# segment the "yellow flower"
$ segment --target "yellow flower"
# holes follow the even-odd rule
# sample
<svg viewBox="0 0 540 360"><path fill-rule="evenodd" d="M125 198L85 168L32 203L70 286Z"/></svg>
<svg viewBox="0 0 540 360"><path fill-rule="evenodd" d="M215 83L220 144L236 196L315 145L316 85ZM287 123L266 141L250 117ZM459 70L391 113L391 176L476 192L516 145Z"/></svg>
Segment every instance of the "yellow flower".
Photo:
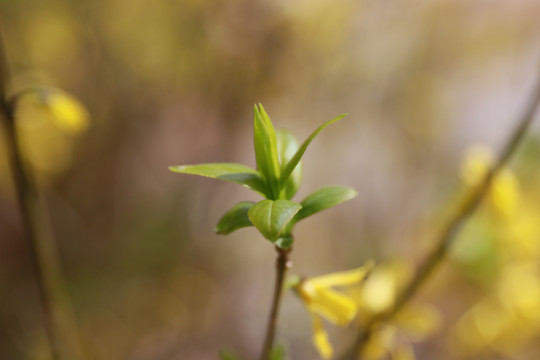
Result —
<svg viewBox="0 0 540 360"><path fill-rule="evenodd" d="M451 339L455 342L453 348L466 355L494 351L508 357L515 357L528 343L533 343L540 329L540 273L538 269L538 256L540 252L540 228L537 194L528 187L526 181L521 184L514 173L509 168L503 168L494 180L489 190L489 202L487 207L473 218L467 229L458 240L453 252L458 260L475 266L467 268L468 273L480 281L485 292L483 296L463 314L455 326ZM468 154L463 164L462 177L465 183L470 186L477 186L487 171L494 163L494 156L487 149L475 147ZM475 277L484 270L488 269L483 276Z"/></svg>
<svg viewBox="0 0 540 360"><path fill-rule="evenodd" d="M441 322L439 312L434 308L427 305L409 304L393 317L391 321L376 324L372 335L363 352L363 358L370 360L386 359L389 354L393 360L410 360L415 358L410 342L421 342L438 330ZM369 317L388 311L394 304L401 284L405 283L411 274L411 269L407 264L399 262L393 262L377 266L356 294L355 298L362 314Z"/></svg>
<svg viewBox="0 0 540 360"><path fill-rule="evenodd" d="M521 198L521 193L519 187L519 182L513 172L507 168L503 168L493 181L489 191L489 196L492 206L499 214L508 219L512 218L517 214L519 205ZM478 186L489 170L493 167L496 158L494 153L487 147L477 145L470 148L467 152L461 170L461 177L464 183L469 186Z"/></svg>
<svg viewBox="0 0 540 360"><path fill-rule="evenodd" d="M55 89L54 91L50 91L45 95L44 102L45 105L51 113L53 121L58 128L68 134L78 134L85 131L89 125L89 115L86 109L76 98L65 92Z"/></svg>
<svg viewBox="0 0 540 360"><path fill-rule="evenodd" d="M374 265L374 261L369 261L363 266L357 269L314 277L302 279L296 282L293 286L296 293L302 300L310 314L312 318L314 335L313 342L320 355L325 359L330 359L333 353L333 349L323 325L321 317L339 326L346 326L354 319L357 314L358 309L355 300L351 297L337 291L333 287L349 286L361 283L368 275Z"/></svg>
<svg viewBox="0 0 540 360"><path fill-rule="evenodd" d="M85 132L90 124L90 117L86 109L76 98L61 90L53 88L39 88L21 92L16 105L16 114L17 131L21 144L23 155L28 162L37 170L50 174L60 173L69 167L73 160L77 137Z"/></svg>
<svg viewBox="0 0 540 360"><path fill-rule="evenodd" d="M373 333L362 354L364 359L371 360L375 360L386 359L389 355L394 360L413 360L416 358L412 347L411 342L421 342L425 340L439 329L441 321L439 312L433 307L426 305L409 305L400 312L391 322L377 324Z"/></svg>
<svg viewBox="0 0 540 360"><path fill-rule="evenodd" d="M488 148L481 145L474 145L467 150L461 169L461 177L464 183L470 186L475 186L479 184L493 165L495 162L495 154Z"/></svg>

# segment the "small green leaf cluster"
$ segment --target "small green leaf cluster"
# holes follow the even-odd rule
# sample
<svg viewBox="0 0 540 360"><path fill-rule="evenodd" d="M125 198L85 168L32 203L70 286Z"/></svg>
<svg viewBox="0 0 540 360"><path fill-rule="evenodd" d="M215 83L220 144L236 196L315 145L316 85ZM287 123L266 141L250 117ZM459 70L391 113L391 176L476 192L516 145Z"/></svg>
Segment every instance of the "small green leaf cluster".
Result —
<svg viewBox="0 0 540 360"><path fill-rule="evenodd" d="M264 237L281 248L288 248L293 244L292 229L297 222L313 214L351 199L357 195L356 190L342 186L326 186L314 192L298 203L291 200L300 187L302 179L302 165L301 160L307 148L312 141L324 128L346 116L341 115L321 125L300 145L288 130L282 129L276 131L268 115L261 104L254 107L254 144L257 170L244 165L235 163L216 163L195 165L171 166L170 170L178 173L198 175L232 182L242 185L262 195L265 199L258 202L244 201L235 205L222 216L215 229L218 234L227 234L244 227L255 226Z"/></svg>

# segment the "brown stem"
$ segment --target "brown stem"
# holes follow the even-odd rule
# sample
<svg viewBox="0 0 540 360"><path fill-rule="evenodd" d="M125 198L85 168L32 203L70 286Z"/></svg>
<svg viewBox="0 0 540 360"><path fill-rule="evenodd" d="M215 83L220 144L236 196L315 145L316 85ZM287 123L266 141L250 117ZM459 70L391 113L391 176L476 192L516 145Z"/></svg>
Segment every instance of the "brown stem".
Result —
<svg viewBox="0 0 540 360"><path fill-rule="evenodd" d="M21 159L20 147L17 138L11 106L2 99L1 104L2 115L5 119L6 139L17 200L20 208L22 225L23 230L30 246L31 263L37 278L38 290L38 295L44 315L44 327L51 346L51 351L54 359L60 359L60 353L56 345L55 334L53 330L54 324L52 312L52 304L47 294L45 274L41 270L42 266L39 257L39 252L36 237L36 232L31 219L31 209L34 197L33 188L30 184L29 178L26 174Z"/></svg>
<svg viewBox="0 0 540 360"><path fill-rule="evenodd" d="M265 339L262 352L261 353L260 360L268 360L270 352L274 343L275 334L277 327L279 309L281 301L284 281L287 270L290 268L289 255L291 249L282 249L276 246L276 250L278 255L276 261L276 277L271 310L267 327Z"/></svg>
<svg viewBox="0 0 540 360"><path fill-rule="evenodd" d="M44 319L44 327L50 347L52 358L56 360L75 360L83 358L76 329L70 313L70 306L61 275L58 256L50 229L46 211L40 204L40 196L29 170L25 167L16 128L14 109L15 105L14 100L10 100L7 95L6 86L9 74L4 46L0 35L0 114L5 125L7 150L17 199L20 209L23 232L28 241L30 249L31 263L37 279L38 289L38 296Z"/></svg>
<svg viewBox="0 0 540 360"><path fill-rule="evenodd" d="M402 308L416 293L446 256L449 249L457 235L465 223L479 206L488 191L493 180L514 153L526 134L537 110L540 99L540 80L539 80L524 111L515 128L502 150L499 159L483 180L481 184L471 191L448 221L435 241L436 245L432 251L428 254L418 267L415 274L398 295L394 304L388 311L374 316L366 322L352 346L340 359L358 359L356 355L361 354L363 348L371 336L374 329L377 324L388 320L398 313Z"/></svg>

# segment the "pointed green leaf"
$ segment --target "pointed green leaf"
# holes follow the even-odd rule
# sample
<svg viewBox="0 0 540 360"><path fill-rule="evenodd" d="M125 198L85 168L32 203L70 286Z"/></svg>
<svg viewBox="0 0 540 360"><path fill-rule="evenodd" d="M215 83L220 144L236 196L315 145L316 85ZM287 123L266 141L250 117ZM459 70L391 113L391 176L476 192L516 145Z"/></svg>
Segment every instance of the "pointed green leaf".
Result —
<svg viewBox="0 0 540 360"><path fill-rule="evenodd" d="M218 179L228 181L235 183L240 184L248 188L257 192L263 196L268 197L270 193L264 181L258 173L233 173L229 174L224 174L216 178Z"/></svg>
<svg viewBox="0 0 540 360"><path fill-rule="evenodd" d="M247 214L249 209L256 203L247 201L245 202L241 202L233 207L224 214L218 223L215 228L215 233L226 235L238 229L245 227L253 226Z"/></svg>
<svg viewBox="0 0 540 360"><path fill-rule="evenodd" d="M289 161L284 169L281 174L280 180L280 184L284 184L284 183L289 177L300 161L307 148L311 142L323 129L346 116L348 114L343 114L331 120L326 122L318 127L302 144L290 161Z"/></svg>
<svg viewBox="0 0 540 360"><path fill-rule="evenodd" d="M298 149L299 145L297 140L289 130L281 128L276 132L277 140L277 145L278 153L280 161L280 165L283 169L290 160L291 160Z"/></svg>
<svg viewBox="0 0 540 360"><path fill-rule="evenodd" d="M211 163L209 164L175 166L170 166L169 169L174 172L185 174L197 175L212 178L219 179L232 182L237 183L251 189L264 195L268 192L264 181L256 170L244 165L235 163Z"/></svg>
<svg viewBox="0 0 540 360"><path fill-rule="evenodd" d="M264 237L273 242L275 242L280 236L282 231L294 216L301 208L300 204L287 200L264 200L259 202L249 209L248 216L253 224L261 233Z"/></svg>
<svg viewBox="0 0 540 360"><path fill-rule="evenodd" d="M177 166L170 166L169 169L174 172L197 175L213 178L218 178L223 175L239 173L250 173L257 174L257 171L249 167L242 164L234 163L210 163L208 164L189 165Z"/></svg>
<svg viewBox="0 0 540 360"><path fill-rule="evenodd" d="M280 175L280 171L278 155L276 134L271 121L261 104L259 106L255 105L254 112L254 144L257 167L265 179L272 192L272 198L276 198L279 194L278 180Z"/></svg>
<svg viewBox="0 0 540 360"><path fill-rule="evenodd" d="M277 133L277 145L281 169L283 172L287 164L293 157L298 149L298 143L293 134L289 131L285 129L280 129ZM302 162L300 161L289 177L282 186L282 191L285 199L291 199L296 193L301 184L302 178Z"/></svg>
<svg viewBox="0 0 540 360"><path fill-rule="evenodd" d="M320 189L307 196L301 203L302 207L300 211L296 215L293 221L295 223L311 215L344 202L352 199L358 195L357 191L351 188L343 186L328 186Z"/></svg>

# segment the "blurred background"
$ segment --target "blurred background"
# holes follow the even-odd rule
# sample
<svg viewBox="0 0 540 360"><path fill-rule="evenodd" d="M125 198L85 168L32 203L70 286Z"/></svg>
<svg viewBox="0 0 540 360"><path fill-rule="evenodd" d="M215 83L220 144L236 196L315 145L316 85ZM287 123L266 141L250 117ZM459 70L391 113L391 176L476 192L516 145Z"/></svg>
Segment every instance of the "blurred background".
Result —
<svg viewBox="0 0 540 360"><path fill-rule="evenodd" d="M306 220L297 227L293 273L316 275L358 267L371 257L380 263L415 263L429 249L450 206L466 185L459 175L468 147L479 144L498 150L525 106L540 69L540 0L370 0L218 1L188 0L166 1L132 0L4 0L0 2L0 22L12 72L11 92L37 85L55 86L75 95L92 116L87 130L76 135L49 128L36 131L24 150L45 199L82 342L89 359L215 359L219 349L231 349L245 359L255 358L260 348L274 281L274 250L253 228L243 229L223 238L212 231L222 213L239 201L258 199L252 192L229 183L170 173L167 166L211 162L237 162L255 166L252 144L253 103L262 102L277 128L286 127L302 141L319 124L345 112L350 116L325 131L311 145L304 158L304 182L296 201L325 184L342 184L358 189L358 198ZM537 359L540 330L540 140L537 124L511 165L513 201L511 217L487 201L460 238L452 258L434 275L416 300L437 307L441 323L424 342L415 343L409 335L418 359ZM48 359L29 247L24 238L3 140L0 155L0 359ZM309 315L295 297L288 293L283 303L279 341L288 347L290 359L315 359ZM351 341L355 330L328 328L338 353Z"/></svg>

